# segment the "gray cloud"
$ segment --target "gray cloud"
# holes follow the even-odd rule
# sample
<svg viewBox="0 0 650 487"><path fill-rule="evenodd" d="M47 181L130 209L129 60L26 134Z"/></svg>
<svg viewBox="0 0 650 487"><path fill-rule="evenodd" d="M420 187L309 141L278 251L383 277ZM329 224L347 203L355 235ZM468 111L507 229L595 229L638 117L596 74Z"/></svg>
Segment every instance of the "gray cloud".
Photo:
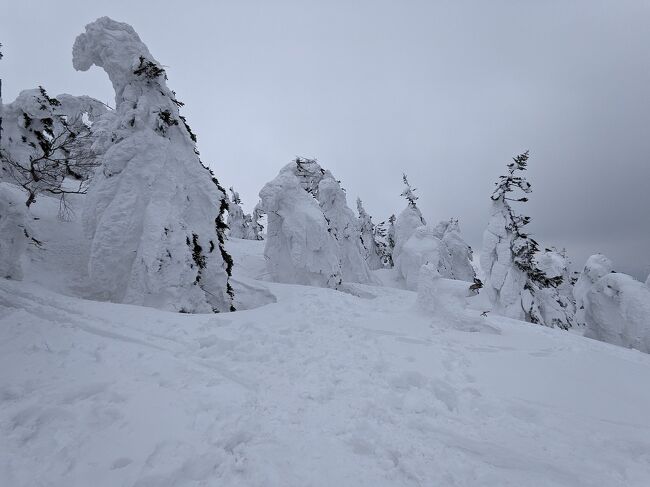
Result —
<svg viewBox="0 0 650 487"><path fill-rule="evenodd" d="M170 86L186 104L183 110L198 137L201 154L225 185L235 185L250 210L262 185L295 155L315 156L341 180L351 199L361 196L377 222L402 209L400 174L405 170L419 190L421 207L429 221L458 216L468 240L478 248L486 221L492 185L513 154L531 149L530 176L534 191L527 212L534 218L530 227L542 244L565 246L579 267L591 252L605 251L621 270L643 279L650 268L650 52L650 3L634 1L601 2L595 1L398 2L369 0L356 2L189 2L185 5L148 1L115 1L102 5L92 2L15 2L3 8L0 21L5 57L1 64L5 101L10 101L22 89L42 84L52 93L89 94L112 104L112 89L104 73L96 69L79 74L71 67L71 45L86 23L104 14L132 24L160 62L167 66Z"/></svg>

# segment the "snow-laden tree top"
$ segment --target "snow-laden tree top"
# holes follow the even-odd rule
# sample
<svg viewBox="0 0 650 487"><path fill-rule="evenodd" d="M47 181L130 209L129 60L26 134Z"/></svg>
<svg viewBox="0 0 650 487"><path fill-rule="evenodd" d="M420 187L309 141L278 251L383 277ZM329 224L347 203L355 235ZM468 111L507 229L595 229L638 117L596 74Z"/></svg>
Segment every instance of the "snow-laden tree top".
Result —
<svg viewBox="0 0 650 487"><path fill-rule="evenodd" d="M73 46L73 65L76 70L86 71L94 65L104 69L108 75L114 87L116 100L116 107L121 102L124 90L133 79L133 72L139 68L150 69L154 75L155 70L152 65L164 73L136 32L129 24L115 21L107 17L102 17L86 26L86 32L78 36Z"/></svg>

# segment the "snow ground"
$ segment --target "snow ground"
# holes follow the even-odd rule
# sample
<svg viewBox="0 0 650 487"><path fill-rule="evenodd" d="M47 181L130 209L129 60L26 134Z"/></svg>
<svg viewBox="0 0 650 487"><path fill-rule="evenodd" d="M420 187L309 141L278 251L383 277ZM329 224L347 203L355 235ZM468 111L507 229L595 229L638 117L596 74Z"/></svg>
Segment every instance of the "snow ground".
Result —
<svg viewBox="0 0 650 487"><path fill-rule="evenodd" d="M432 315L416 309L414 292L389 287L350 286L350 294L312 287L266 283L262 242L232 240L229 244L241 280L267 288L278 301L247 311L216 315L188 315L83 299L83 252L76 223L55 224L46 198L36 209L43 217L33 224L47 244L44 252L32 252L23 283L0 279L0 485L15 486L382 486L646 486L650 484L650 356L567 333L470 310L462 314L448 310ZM389 271L378 271L384 285L399 284Z"/></svg>

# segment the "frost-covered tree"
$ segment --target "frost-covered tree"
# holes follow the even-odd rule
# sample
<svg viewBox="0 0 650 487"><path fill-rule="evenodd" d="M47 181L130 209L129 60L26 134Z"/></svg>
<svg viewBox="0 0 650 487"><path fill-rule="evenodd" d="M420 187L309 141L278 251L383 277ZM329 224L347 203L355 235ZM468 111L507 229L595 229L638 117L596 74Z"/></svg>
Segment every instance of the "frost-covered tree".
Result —
<svg viewBox="0 0 650 487"><path fill-rule="evenodd" d="M575 323L576 307L572 292L573 288L567 255L565 250L546 249L535 254L535 262L538 268L549 278L559 279L560 283L556 286L538 288L536 292L538 298L539 308L545 324L550 324L566 330Z"/></svg>
<svg viewBox="0 0 650 487"><path fill-rule="evenodd" d="M292 163L283 168L278 176L264 186L260 192L261 206L268 216L268 223L266 243L264 253L271 278L275 281L334 288L338 287L342 281L341 265L338 256L338 245L334 236L330 233L328 223L317 200L304 189L296 175Z"/></svg>
<svg viewBox="0 0 650 487"><path fill-rule="evenodd" d="M262 223L262 219L265 214L260 202L258 202L254 209L252 216L252 223L251 227L252 231L253 239L258 240L264 240L264 226Z"/></svg>
<svg viewBox="0 0 650 487"><path fill-rule="evenodd" d="M196 138L178 109L182 104L167 86L165 69L154 58L131 26L103 17L87 25L85 32L77 37L73 47L73 66L83 72L95 65L105 70L115 90L115 111L107 114L93 126L101 164L91 183L84 212L84 228L91 241L88 267L91 290L98 298L157 307L184 312L232 311L232 289L229 283L232 261L224 248L224 232L227 227L222 217L227 205L225 192L211 172L200 161L195 143Z"/></svg>
<svg viewBox="0 0 650 487"><path fill-rule="evenodd" d="M613 262L603 254L594 254L588 258L573 288L573 296L575 301L576 311L576 323L583 326L586 325L585 312L585 303L587 295L596 282L606 275L613 272Z"/></svg>
<svg viewBox="0 0 650 487"><path fill-rule="evenodd" d="M268 215L267 243L265 253L272 275L284 274L284 282L291 278L300 283L308 278L303 274L307 272L310 279L316 274L320 285L335 287L342 281L369 283L375 281L363 256L364 251L357 219L352 210L348 207L345 192L330 172L325 170L313 159L297 158L281 170L279 176L264 187L260 193L263 208ZM308 226L314 234L296 239L296 231L304 231ZM296 183L304 191L300 197L294 193ZM322 219L314 209L318 208Z"/></svg>
<svg viewBox="0 0 650 487"><path fill-rule="evenodd" d="M507 165L508 171L506 175L500 177L495 190L491 197L492 201L491 217L483 237L483 246L481 256L481 265L485 275L485 288L495 307L495 311L506 316L552 327L554 323L546 323L540 308L541 290L559 286L563 280L561 276L548 277L537 265L535 257L539 250L537 242L524 230L530 221L530 217L515 213L511 206L511 202L526 202L528 197L515 195L516 192L527 194L531 192L531 186L521 174L527 167L528 151L513 158L513 162Z"/></svg>
<svg viewBox="0 0 650 487"><path fill-rule="evenodd" d="M28 219L27 210L23 200L12 185L0 182L0 278L19 280L23 278L21 260L28 243L39 243L31 237L31 233L27 226Z"/></svg>
<svg viewBox="0 0 650 487"><path fill-rule="evenodd" d="M98 164L97 156L92 149L91 123L106 112L104 105L92 98L61 95L52 99L42 87L21 92L14 102L2 107L3 117L3 133L0 142L0 179L16 184L26 193L26 205L30 207L40 193L58 196L65 206L65 195L73 193L86 193L88 178Z"/></svg>
<svg viewBox="0 0 650 487"><path fill-rule="evenodd" d="M374 227L374 239L376 243L379 256L382 266L388 268L393 267L392 253L394 246L394 226L395 216L392 214L388 221L381 222Z"/></svg>
<svg viewBox="0 0 650 487"><path fill-rule="evenodd" d="M377 231L375 226L372 221L372 217L365 211L361 198L357 198L357 208L359 216L359 224L361 232L361 240L365 251L364 255L370 269L373 270L379 269L383 267L383 263L376 240Z"/></svg>
<svg viewBox="0 0 650 487"><path fill-rule="evenodd" d="M636 349L646 353L650 353L650 289L643 283L626 274L609 272L595 282L586 294L583 302L586 327L585 336L613 344Z"/></svg>
<svg viewBox="0 0 650 487"><path fill-rule="evenodd" d="M473 282L475 275L471 262L471 249L463 240L460 235L460 230L457 219L440 222L437 226L427 225L418 227L404 245L395 262L398 272L404 279L408 289L417 290L420 274L420 267L427 263L435 267L439 275L443 278Z"/></svg>
<svg viewBox="0 0 650 487"><path fill-rule="evenodd" d="M248 234L248 230L243 210L241 206L241 200L239 194L230 186L231 197L228 206L228 214L227 223L230 230L229 236L233 238L246 238Z"/></svg>
<svg viewBox="0 0 650 487"><path fill-rule="evenodd" d="M418 227L426 225L426 221L416 203L418 197L415 193L416 188L412 188L407 178L406 174L403 174L404 189L401 194L407 201L407 206L398 216L394 224L394 246L392 254L393 261L395 262L401 251L402 247Z"/></svg>

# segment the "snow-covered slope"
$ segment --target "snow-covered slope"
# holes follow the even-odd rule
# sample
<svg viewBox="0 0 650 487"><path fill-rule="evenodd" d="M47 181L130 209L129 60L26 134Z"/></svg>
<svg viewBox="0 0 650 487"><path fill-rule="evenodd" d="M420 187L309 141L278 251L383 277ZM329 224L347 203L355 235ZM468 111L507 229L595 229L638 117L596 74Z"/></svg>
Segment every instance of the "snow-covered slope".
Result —
<svg viewBox="0 0 650 487"><path fill-rule="evenodd" d="M24 282L0 279L0 485L15 486L332 486L647 486L650 481L650 356L567 333L496 316L481 317L481 301L460 314L451 305L438 312L418 309L414 292L388 287L348 284L346 293L323 288L267 282L262 242L234 239L227 244L235 260L234 280L265 289L277 302L237 313L187 315L141 307L80 299L83 290L83 248L68 246L65 236L81 234L77 223L48 220L53 202L45 197L33 211L41 218L33 223L47 249L28 251ZM439 286L440 302L449 302L455 289ZM382 282L392 283L388 270L381 270Z"/></svg>

